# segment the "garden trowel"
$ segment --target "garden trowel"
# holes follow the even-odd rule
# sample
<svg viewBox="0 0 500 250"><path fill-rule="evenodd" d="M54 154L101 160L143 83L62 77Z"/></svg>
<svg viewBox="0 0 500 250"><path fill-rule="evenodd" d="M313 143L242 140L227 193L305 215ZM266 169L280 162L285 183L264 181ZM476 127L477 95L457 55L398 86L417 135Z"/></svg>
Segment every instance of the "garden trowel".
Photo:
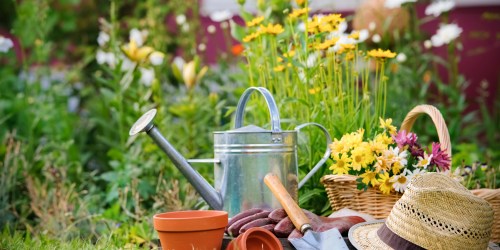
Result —
<svg viewBox="0 0 500 250"><path fill-rule="evenodd" d="M348 250L348 248L338 229L333 227L333 223L331 227L326 223L322 225L318 225L318 228L329 229L322 232L314 232L309 219L302 210L285 189L277 175L270 173L264 177L264 182L270 189L274 195L279 201L294 225L304 236L301 238L289 238L289 240L296 249L307 250L311 249L320 250L344 249Z"/></svg>

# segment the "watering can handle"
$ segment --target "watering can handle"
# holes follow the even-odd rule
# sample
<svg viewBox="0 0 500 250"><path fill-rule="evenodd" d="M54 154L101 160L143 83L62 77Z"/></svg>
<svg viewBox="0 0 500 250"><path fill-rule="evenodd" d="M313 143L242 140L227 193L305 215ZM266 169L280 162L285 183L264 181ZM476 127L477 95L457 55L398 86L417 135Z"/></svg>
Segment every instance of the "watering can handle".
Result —
<svg viewBox="0 0 500 250"><path fill-rule="evenodd" d="M321 125L320 124L311 122L312 123L308 123L302 124L296 127L295 128L294 130L298 131L303 128L310 125L313 125L321 129L325 136L327 145L326 146L326 150L322 158L313 168L299 183L298 187L299 189L312 177L327 160L330 156L331 152L331 150L329 146L332 142L331 136L330 135L326 128Z"/></svg>
<svg viewBox="0 0 500 250"><path fill-rule="evenodd" d="M250 87L244 92L239 101L237 106L235 120L235 128L240 128L243 124L244 113L245 107L250 96L253 91L257 91L263 95L267 104L270 113L272 132L281 132L279 112L277 106L273 97L267 89L263 87Z"/></svg>

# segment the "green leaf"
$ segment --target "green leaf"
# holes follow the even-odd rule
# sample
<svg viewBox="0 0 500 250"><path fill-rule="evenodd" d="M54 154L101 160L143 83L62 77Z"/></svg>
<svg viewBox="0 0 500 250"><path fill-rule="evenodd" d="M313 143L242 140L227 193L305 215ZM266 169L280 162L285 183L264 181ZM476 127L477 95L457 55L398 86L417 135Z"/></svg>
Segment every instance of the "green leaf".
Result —
<svg viewBox="0 0 500 250"><path fill-rule="evenodd" d="M245 28L239 25L232 20L230 20L231 33L232 37L241 42L246 33Z"/></svg>

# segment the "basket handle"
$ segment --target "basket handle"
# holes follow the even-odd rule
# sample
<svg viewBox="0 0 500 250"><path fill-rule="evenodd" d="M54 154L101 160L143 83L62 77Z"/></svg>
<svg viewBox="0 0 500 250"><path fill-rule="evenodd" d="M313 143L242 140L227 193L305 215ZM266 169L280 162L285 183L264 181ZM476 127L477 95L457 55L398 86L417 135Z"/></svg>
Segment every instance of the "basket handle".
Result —
<svg viewBox="0 0 500 250"><path fill-rule="evenodd" d="M430 116L437 130L438 135L442 150L446 150L446 152L451 158L452 154L450 137L449 134L448 129L442 115L439 110L435 107L431 105L418 105L411 110L406 116L401 126L400 130L404 130L410 132L413 125L416 119L422 114L426 114Z"/></svg>

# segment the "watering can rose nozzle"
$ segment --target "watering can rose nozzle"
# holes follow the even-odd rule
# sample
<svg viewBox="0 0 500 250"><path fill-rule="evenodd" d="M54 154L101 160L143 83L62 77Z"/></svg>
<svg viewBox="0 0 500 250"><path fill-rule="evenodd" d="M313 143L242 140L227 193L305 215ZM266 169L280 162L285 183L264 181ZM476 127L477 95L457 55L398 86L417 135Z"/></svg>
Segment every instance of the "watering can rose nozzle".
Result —
<svg viewBox="0 0 500 250"><path fill-rule="evenodd" d="M153 119L155 118L157 111L156 109L151 109L140 117L132 127L129 132L129 135L132 136L142 132L148 132L153 126L154 128Z"/></svg>
<svg viewBox="0 0 500 250"><path fill-rule="evenodd" d="M133 136L142 132L146 132L153 140L167 155L179 170L193 186L210 207L216 210L222 210L223 206L222 196L194 169L191 166L183 156L171 145L154 125L153 120L157 112L157 109L151 109L140 117L132 127L129 132L129 136Z"/></svg>

